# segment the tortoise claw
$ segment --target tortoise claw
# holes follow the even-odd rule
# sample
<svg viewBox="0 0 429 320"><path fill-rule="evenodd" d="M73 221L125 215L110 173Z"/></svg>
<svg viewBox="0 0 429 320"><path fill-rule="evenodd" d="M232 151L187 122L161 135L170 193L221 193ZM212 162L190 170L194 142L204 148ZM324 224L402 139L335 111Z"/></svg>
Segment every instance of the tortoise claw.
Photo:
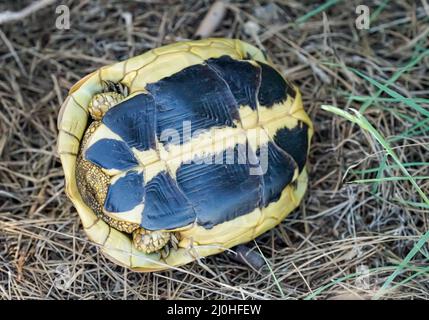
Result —
<svg viewBox="0 0 429 320"><path fill-rule="evenodd" d="M176 243L172 241L171 244L172 248L175 250L179 249L178 248L178 247L177 243Z"/></svg>
<svg viewBox="0 0 429 320"><path fill-rule="evenodd" d="M124 96L125 97L129 96L128 95L128 87L121 83L117 83L112 81L107 80L105 81L104 82L104 90L107 92L115 92Z"/></svg>
<svg viewBox="0 0 429 320"><path fill-rule="evenodd" d="M178 249L178 245L179 241L174 233L171 234L170 242L171 246L176 250Z"/></svg>
<svg viewBox="0 0 429 320"><path fill-rule="evenodd" d="M167 258L170 252L169 246L168 244L166 245L162 248L160 252L163 259Z"/></svg>

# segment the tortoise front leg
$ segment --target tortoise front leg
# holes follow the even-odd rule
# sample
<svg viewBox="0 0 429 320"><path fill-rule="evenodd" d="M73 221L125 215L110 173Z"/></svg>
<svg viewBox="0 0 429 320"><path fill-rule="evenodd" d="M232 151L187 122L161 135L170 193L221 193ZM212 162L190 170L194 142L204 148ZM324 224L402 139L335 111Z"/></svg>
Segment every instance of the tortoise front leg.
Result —
<svg viewBox="0 0 429 320"><path fill-rule="evenodd" d="M119 93L115 92L105 92L103 93L99 93L94 95L91 100L88 106L88 110L92 118L97 121L101 120L104 115L109 109L118 104L123 100L124 100L125 96Z"/></svg>
<svg viewBox="0 0 429 320"><path fill-rule="evenodd" d="M166 231L150 231L143 228L139 228L133 232L133 242L135 247L140 251L147 253L160 252L165 259L169 254L170 246L177 250L178 240L175 233Z"/></svg>

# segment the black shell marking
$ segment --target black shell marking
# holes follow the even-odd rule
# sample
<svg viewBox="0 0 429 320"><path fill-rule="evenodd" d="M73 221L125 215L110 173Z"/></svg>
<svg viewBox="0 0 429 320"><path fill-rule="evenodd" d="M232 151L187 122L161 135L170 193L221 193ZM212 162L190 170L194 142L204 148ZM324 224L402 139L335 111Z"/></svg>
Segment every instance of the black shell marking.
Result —
<svg viewBox="0 0 429 320"><path fill-rule="evenodd" d="M177 183L184 193L194 206L197 216L197 223L205 228L211 228L220 223L231 220L237 217L250 212L256 208L260 203L262 191L261 188L261 176L257 175L249 175L249 171L250 167L249 163L240 164L238 159L244 159L246 150L246 145L238 145L233 149L228 149L219 155L211 155L222 161L223 164L209 163L202 163L202 159L195 159L189 164L182 164L176 173ZM232 156L235 160L233 164L225 164L227 157Z"/></svg>
<svg viewBox="0 0 429 320"><path fill-rule="evenodd" d="M139 150L143 151L156 148L156 142L155 131L156 115L155 104L152 96L145 94L139 94L131 98L120 103L107 111L102 120L103 123L110 129L117 134L127 143L130 148L134 147Z"/></svg>
<svg viewBox="0 0 429 320"><path fill-rule="evenodd" d="M258 100L261 105L265 107L272 107L275 103L280 103L286 100L288 95L294 97L295 93L294 91L287 83L284 79L275 69L268 65L261 62L257 62L261 67L261 83L258 94Z"/></svg>
<svg viewBox="0 0 429 320"><path fill-rule="evenodd" d="M297 164L300 172L302 170L305 164L307 159L308 137L308 125L300 121L296 127L292 129L289 129L286 127L277 131L273 139L276 144L293 158Z"/></svg>
<svg viewBox="0 0 429 320"><path fill-rule="evenodd" d="M127 170L132 168L138 165L138 161L136 159L134 155L128 147L124 142L112 139L101 139L93 144L86 150L85 154L85 158L89 161L101 167L106 169Z"/></svg>
<svg viewBox="0 0 429 320"><path fill-rule="evenodd" d="M248 105L252 110L256 110L257 105L256 96L259 88L261 75L261 71L259 67L255 66L248 62L235 60L228 56L223 56L219 58L214 58L207 60L207 64L217 72L220 76L220 77L226 81L239 106L242 105Z"/></svg>
<svg viewBox="0 0 429 320"><path fill-rule="evenodd" d="M116 181L112 184L109 187L106 199L104 206L107 211L117 213L129 211L133 209L138 205L144 203L145 192L143 174L133 170L128 172L127 172L125 176L121 177Z"/></svg>
<svg viewBox="0 0 429 320"><path fill-rule="evenodd" d="M263 197L261 207L265 207L269 205L269 203L277 201L280 197L283 190L292 180L296 166L295 163L291 157L273 143L269 142L265 147L264 153L268 151L268 165L266 173L263 176ZM261 159L260 155L261 149L259 148L256 153L259 159Z"/></svg>
<svg viewBox="0 0 429 320"><path fill-rule="evenodd" d="M154 96L157 107L157 132L159 137L164 129L175 129L183 138L183 121L191 121L191 134L200 129L209 129L214 126L219 127L230 126L235 127L233 120L239 120L237 103L227 85L213 70L206 65L195 65L184 69L177 73L169 77L164 78L155 83L148 84L146 89Z"/></svg>
<svg viewBox="0 0 429 320"><path fill-rule="evenodd" d="M167 172L163 171L158 174L147 183L146 190L146 199L141 226L148 230L152 230L171 229L188 225L194 222L196 218L196 214L191 204L178 187L176 183Z"/></svg>

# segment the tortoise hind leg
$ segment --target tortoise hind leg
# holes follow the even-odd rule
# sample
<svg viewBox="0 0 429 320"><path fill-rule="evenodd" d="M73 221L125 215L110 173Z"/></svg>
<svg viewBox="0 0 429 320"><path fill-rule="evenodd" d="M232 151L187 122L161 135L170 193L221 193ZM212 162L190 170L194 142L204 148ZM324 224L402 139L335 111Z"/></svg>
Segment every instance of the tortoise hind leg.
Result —
<svg viewBox="0 0 429 320"><path fill-rule="evenodd" d="M240 263L244 264L248 266L255 271L259 272L264 266L266 263L263 257L258 253L254 251L249 247L245 245L238 245L232 249L234 252L231 256L232 259Z"/></svg>

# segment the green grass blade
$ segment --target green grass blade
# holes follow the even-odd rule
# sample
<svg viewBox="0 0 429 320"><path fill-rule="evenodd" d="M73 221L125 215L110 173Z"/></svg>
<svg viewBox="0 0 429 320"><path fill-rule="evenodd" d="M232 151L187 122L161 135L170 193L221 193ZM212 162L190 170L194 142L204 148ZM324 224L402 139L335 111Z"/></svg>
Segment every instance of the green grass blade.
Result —
<svg viewBox="0 0 429 320"><path fill-rule="evenodd" d="M409 201L408 200L396 199L399 203L413 207L423 209L429 209L429 205L428 205L425 203Z"/></svg>
<svg viewBox="0 0 429 320"><path fill-rule="evenodd" d="M355 174L367 174L371 173L378 172L379 168L378 166L377 168L373 168L360 170L351 170L349 171ZM409 163L403 163L404 167L414 167L425 166L429 166L429 162L411 162ZM396 169L400 168L395 164L391 164L393 165L388 165L387 164L386 169Z"/></svg>
<svg viewBox="0 0 429 320"><path fill-rule="evenodd" d="M298 23L303 23L309 19L310 18L316 15L321 12L325 11L325 10L343 0L328 0L323 4L316 8L310 11L306 14L302 16L295 21Z"/></svg>
<svg viewBox="0 0 429 320"><path fill-rule="evenodd" d="M370 22L374 22L378 17L384 8L386 7L389 0L384 0L377 8L377 9L373 11L373 12L370 16Z"/></svg>
<svg viewBox="0 0 429 320"><path fill-rule="evenodd" d="M376 178L378 179L382 179L383 177L383 173L385 172L387 165L387 155L385 154L379 167ZM376 182L372 187L371 192L372 190L372 194L378 193L377 192L379 186L379 182Z"/></svg>
<svg viewBox="0 0 429 320"><path fill-rule="evenodd" d="M362 179L354 180L347 183L355 183L359 184L370 183L378 183L386 181L399 181L410 180L406 177L382 177L382 178ZM418 180L422 180L429 179L429 176L413 176L413 179Z"/></svg>
<svg viewBox="0 0 429 320"><path fill-rule="evenodd" d="M351 95L350 94L349 99L360 102L365 102L372 99L375 102L387 102L389 103L402 102L398 99L394 98L380 97L373 96L355 95ZM429 104L429 99L421 98L413 98L413 99L416 103ZM408 99L412 99L410 98L405 98Z"/></svg>
<svg viewBox="0 0 429 320"><path fill-rule="evenodd" d="M398 69L390 79L386 81L386 87L392 84L401 77L401 75L409 70L415 65L421 61L425 56L429 55L429 50L427 50L422 53L413 59L407 64L403 67ZM380 88L379 89L381 89L378 91L369 99L362 105L359 111L363 114L368 108L375 100L377 98L381 95L384 90ZM403 97L403 99L408 99L404 97Z"/></svg>
<svg viewBox="0 0 429 320"><path fill-rule="evenodd" d="M409 99L401 95L395 91L387 87L386 85L382 84L368 76L356 69L352 68L349 69L353 71L361 77L363 78L378 88L383 92L383 91L387 93L388 95L397 99L401 102L417 111L423 115L429 117L429 111L425 109L418 104L412 99ZM364 109L365 104L360 108L360 112L363 113L365 109L365 107ZM429 49L426 53L427 54L429 53ZM418 56L421 57L422 55Z"/></svg>
<svg viewBox="0 0 429 320"><path fill-rule="evenodd" d="M424 119L426 120L420 121L405 131L401 134L397 136L393 137L389 139L391 142L394 142L411 136L422 135L426 134L429 130L429 119Z"/></svg>

